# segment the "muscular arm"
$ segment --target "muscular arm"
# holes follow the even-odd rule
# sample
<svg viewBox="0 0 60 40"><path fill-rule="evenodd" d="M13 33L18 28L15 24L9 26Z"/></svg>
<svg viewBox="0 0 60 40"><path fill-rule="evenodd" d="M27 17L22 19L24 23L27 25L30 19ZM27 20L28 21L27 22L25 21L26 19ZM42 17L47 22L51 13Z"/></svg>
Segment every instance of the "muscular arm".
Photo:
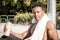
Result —
<svg viewBox="0 0 60 40"><path fill-rule="evenodd" d="M23 32L25 33L19 34L18 34L12 31L10 31L11 34L21 39L22 39L27 35L28 31ZM6 23L4 26L4 30L2 31L6 32L7 31L6 27Z"/></svg>
<svg viewBox="0 0 60 40"><path fill-rule="evenodd" d="M49 37L51 40L58 40L58 35L54 24L50 21L48 21L47 25L47 29Z"/></svg>
<svg viewBox="0 0 60 40"><path fill-rule="evenodd" d="M23 32L25 33L20 34L14 33L16 32L11 31L11 34L21 39L25 39L24 38L27 34L28 31Z"/></svg>
<svg viewBox="0 0 60 40"><path fill-rule="evenodd" d="M30 35L29 33L30 33L31 29L32 26L35 24L33 24L30 26L30 29L21 34L18 34L14 32L12 30L11 33L13 35L21 39L24 39L28 34ZM28 31L29 31L29 32Z"/></svg>
<svg viewBox="0 0 60 40"><path fill-rule="evenodd" d="M2 31L6 32L7 31L6 24L4 26L4 30Z"/></svg>

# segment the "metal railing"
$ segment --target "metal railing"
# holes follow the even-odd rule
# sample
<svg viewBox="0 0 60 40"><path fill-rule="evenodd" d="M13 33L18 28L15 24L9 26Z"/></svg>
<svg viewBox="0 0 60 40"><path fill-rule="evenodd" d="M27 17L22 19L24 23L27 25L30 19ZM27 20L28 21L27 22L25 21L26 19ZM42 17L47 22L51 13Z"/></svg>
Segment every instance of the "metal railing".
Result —
<svg viewBox="0 0 60 40"><path fill-rule="evenodd" d="M0 15L0 18L1 22L7 22L7 20L11 20L9 21L14 22L14 16L16 15Z"/></svg>

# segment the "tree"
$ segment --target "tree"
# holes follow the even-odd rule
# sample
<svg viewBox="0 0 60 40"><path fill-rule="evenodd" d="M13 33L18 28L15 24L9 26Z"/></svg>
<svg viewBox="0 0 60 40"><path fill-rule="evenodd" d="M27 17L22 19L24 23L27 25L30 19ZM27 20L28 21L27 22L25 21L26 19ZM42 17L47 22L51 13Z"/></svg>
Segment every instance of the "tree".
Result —
<svg viewBox="0 0 60 40"><path fill-rule="evenodd" d="M7 14L5 15L9 14L7 15L11 14L15 14L16 16L16 12L31 12L31 5L35 2L40 2L42 0L0 0L0 4L1 2L0 7L1 5L0 10L1 15L2 14ZM46 1L47 0L45 0L45 1ZM43 1L42 2L43 4Z"/></svg>

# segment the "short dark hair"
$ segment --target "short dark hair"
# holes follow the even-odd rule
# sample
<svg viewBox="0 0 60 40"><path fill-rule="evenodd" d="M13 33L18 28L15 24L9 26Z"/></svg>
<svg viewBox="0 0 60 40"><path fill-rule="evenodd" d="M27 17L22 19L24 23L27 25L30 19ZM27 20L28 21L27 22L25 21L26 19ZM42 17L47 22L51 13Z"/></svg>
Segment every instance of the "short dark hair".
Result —
<svg viewBox="0 0 60 40"><path fill-rule="evenodd" d="M40 7L44 10L46 10L46 8L44 4L40 2L36 2L32 4L34 5L31 6L31 10L32 9L39 6Z"/></svg>

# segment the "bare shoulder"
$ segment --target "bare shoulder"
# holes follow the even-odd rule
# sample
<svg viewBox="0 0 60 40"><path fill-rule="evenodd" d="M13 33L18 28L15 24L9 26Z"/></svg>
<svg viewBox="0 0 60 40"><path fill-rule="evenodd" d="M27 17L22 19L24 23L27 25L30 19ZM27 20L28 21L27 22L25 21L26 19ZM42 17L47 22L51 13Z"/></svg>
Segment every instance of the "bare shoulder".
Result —
<svg viewBox="0 0 60 40"><path fill-rule="evenodd" d="M47 29L55 29L56 31L56 27L55 24L51 21L49 20L46 25Z"/></svg>
<svg viewBox="0 0 60 40"><path fill-rule="evenodd" d="M56 28L53 22L52 21L48 21L46 25L48 33L50 39L54 40L58 40L58 36Z"/></svg>

